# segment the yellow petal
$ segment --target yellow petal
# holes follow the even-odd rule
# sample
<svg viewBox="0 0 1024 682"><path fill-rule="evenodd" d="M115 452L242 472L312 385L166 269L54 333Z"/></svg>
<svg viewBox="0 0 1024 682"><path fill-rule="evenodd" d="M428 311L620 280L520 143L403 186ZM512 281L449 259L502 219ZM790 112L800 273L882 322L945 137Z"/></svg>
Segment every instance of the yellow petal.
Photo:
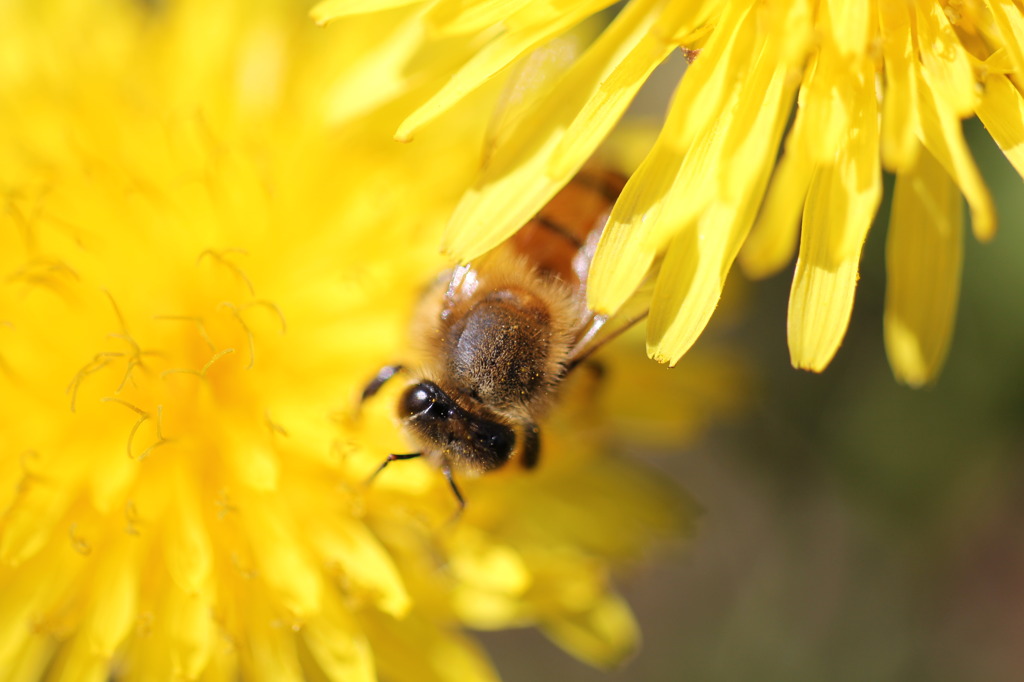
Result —
<svg viewBox="0 0 1024 682"><path fill-rule="evenodd" d="M326 519L309 530L309 540L326 563L337 567L344 581L365 592L376 608L396 618L401 618L407 613L411 605L411 600L400 574L391 556L376 537L362 524L345 522L339 517L334 519Z"/></svg>
<svg viewBox="0 0 1024 682"><path fill-rule="evenodd" d="M882 192L881 168L878 155L879 137L879 120L871 66L865 63L866 71L861 71L858 79L851 79L850 105L851 111L851 126L845 148L833 167L838 173L834 178L839 181L832 189L830 212L836 217L841 216L840 220L834 220L832 229L839 238L833 242L834 256L837 261L845 259L848 254L859 253L880 201Z"/></svg>
<svg viewBox="0 0 1024 682"><path fill-rule="evenodd" d="M313 618L306 622L303 628L303 640L326 678L332 682L376 682L377 678L375 670L373 652L366 638L343 605L338 602L338 598L332 595L325 600L324 609Z"/></svg>
<svg viewBox="0 0 1024 682"><path fill-rule="evenodd" d="M740 264L745 274L753 280L768 277L778 272L790 262L796 249L802 208L813 169L809 156L798 151L796 141L805 137L799 132L802 118L798 115L786 146L786 151L777 165L766 194L765 201L750 233L739 254Z"/></svg>
<svg viewBox="0 0 1024 682"><path fill-rule="evenodd" d="M827 0L823 5L822 20L823 28L827 31L839 54L846 56L863 54L867 51L868 42L873 34L872 17L872 2L850 2L846 0Z"/></svg>
<svg viewBox="0 0 1024 682"><path fill-rule="evenodd" d="M545 621L542 626L542 631L557 644L574 656L595 666L607 669L617 666L634 654L639 645L640 633L634 618L627 604L618 595L606 594L597 599L591 608L581 613L569 614Z"/></svg>
<svg viewBox="0 0 1024 682"><path fill-rule="evenodd" d="M915 161L913 157L919 148L913 123L916 117L915 109L917 105L916 86L916 76L912 65L913 55L910 26L910 16L906 5L898 2L880 2L879 7L886 82L883 97L880 149L883 166L890 171L907 167Z"/></svg>
<svg viewBox="0 0 1024 682"><path fill-rule="evenodd" d="M1008 78L1002 75L990 75L985 84L985 91L976 114L988 130L994 140L1020 175L1024 178L1024 99Z"/></svg>
<svg viewBox="0 0 1024 682"><path fill-rule="evenodd" d="M381 106L408 91L415 81L408 72L409 66L423 37L422 17L413 16L384 27L377 24L368 24L364 32L348 40L359 40L365 35L374 35L373 41L365 45L353 46L360 56L344 69L328 87L325 94L325 104L328 120L335 124L340 124L367 113L379 110ZM387 32L383 37L381 31Z"/></svg>
<svg viewBox="0 0 1024 682"><path fill-rule="evenodd" d="M694 229L685 228L672 242L661 268L653 299L648 330L648 354L654 359L674 365L691 346L707 324L719 300L728 273L739 249L749 231L771 173L771 164L786 122L786 114L794 91L784 70L776 70L773 50L766 50L744 87L739 104L732 108L723 123L726 127L718 153L720 159L741 158L746 161L731 175L726 175L715 189L719 197L703 211Z"/></svg>
<svg viewBox="0 0 1024 682"><path fill-rule="evenodd" d="M0 563L12 566L16 566L38 552L52 535L57 532L56 528L69 504L67 493L55 484L29 483L26 490L3 515L0 537Z"/></svg>
<svg viewBox="0 0 1024 682"><path fill-rule="evenodd" d="M941 3L930 2L923 6L918 2L916 15L917 37L921 67L929 76L928 80L938 100L961 118L973 115L978 99L978 91L972 67L968 55L954 29L950 24Z"/></svg>
<svg viewBox="0 0 1024 682"><path fill-rule="evenodd" d="M468 261L496 245L522 227L572 176L591 154L587 149L576 149L576 159L560 169L560 175L550 176L547 166L552 153L560 141L563 132L577 116L587 100L595 93L633 46L641 40L650 24L646 9L650 0L635 5L631 4L571 68L539 94L538 99L495 148L477 182L462 198L455 210L444 236L441 248L460 261ZM587 138L596 146L598 138Z"/></svg>
<svg viewBox="0 0 1024 682"><path fill-rule="evenodd" d="M334 20L353 15L387 10L421 3L425 0L323 0L310 9L310 17L318 24L323 25Z"/></svg>
<svg viewBox="0 0 1024 682"><path fill-rule="evenodd" d="M296 639L289 624L281 621L278 614L272 611L268 604L261 601L264 595L254 596L255 601L245 605L245 626L248 636L248 645L240 654L242 673L239 679L252 680L259 682L305 682L296 649Z"/></svg>
<svg viewBox="0 0 1024 682"><path fill-rule="evenodd" d="M1018 74L1024 73L1024 15L1019 5L1010 0L990 0L987 4L991 12L1001 38L997 43L1006 49L1015 69Z"/></svg>
<svg viewBox="0 0 1024 682"><path fill-rule="evenodd" d="M671 168L681 165L682 155L656 141L654 148L629 179L613 209L603 232L588 275L587 289L588 307L602 314L610 315L618 311L645 279L658 251L647 238L663 203L665 194L672 185Z"/></svg>
<svg viewBox="0 0 1024 682"><path fill-rule="evenodd" d="M52 638L39 634L30 632L27 627L22 631L26 640L17 653L17 657L9 661L4 661L5 665L1 668L8 674L10 680L42 680L53 658L56 645Z"/></svg>
<svg viewBox="0 0 1024 682"><path fill-rule="evenodd" d="M816 111L827 103L814 101L811 106L803 106L804 101L815 91L810 81L817 70L812 68L806 72L800 93L794 122L785 142L785 152L777 163L762 207L751 231L740 252L740 264L747 276L756 279L773 275L790 262L796 249L801 214L811 176L815 165L814 161L822 144L821 137L808 135L809 118L816 116Z"/></svg>
<svg viewBox="0 0 1024 682"><path fill-rule="evenodd" d="M818 170L813 176L804 214L804 223L796 269L790 294L787 331L792 365L797 368L822 371L834 356L846 332L853 303L860 254L851 254L837 262L829 255L834 250L829 243L834 239L830 233L831 221L826 198L836 173L831 167Z"/></svg>
<svg viewBox="0 0 1024 682"><path fill-rule="evenodd" d="M651 73L670 53L675 48L658 36L648 34L640 41L599 85L595 94L588 98L582 109L570 125L552 154L546 173L552 177L564 177L578 169L618 121Z"/></svg>
<svg viewBox="0 0 1024 682"><path fill-rule="evenodd" d="M368 611L361 619L361 623L370 641L374 643L380 679L414 682L499 682L498 677L483 652L469 639L459 634L440 629L413 614L399 621Z"/></svg>
<svg viewBox="0 0 1024 682"><path fill-rule="evenodd" d="M666 138L676 141L680 148L686 148L720 113L732 96L737 80L743 77L750 63L750 47L758 43L756 18L750 10L750 3L730 1L717 23L723 30L714 31L698 57L688 69L675 95L673 109L678 108L678 112L666 120L663 131Z"/></svg>
<svg viewBox="0 0 1024 682"><path fill-rule="evenodd" d="M265 434L250 431L243 433L230 435L236 442L227 448L226 461L233 469L233 475L249 489L262 491L273 491L277 487L279 472L277 456L272 447L265 439Z"/></svg>
<svg viewBox="0 0 1024 682"><path fill-rule="evenodd" d="M954 329L961 275L963 230L961 197L952 180L939 163L927 151L922 150L914 167L897 176L886 246L887 275L884 332L887 353L896 378L914 388L935 380L944 362Z"/></svg>
<svg viewBox="0 0 1024 682"><path fill-rule="evenodd" d="M955 181L967 201L971 211L973 232L978 240L987 241L994 236L996 228L995 215L991 197L963 137L960 119L937 100L928 72L920 69L919 106L918 135L924 144Z"/></svg>
<svg viewBox="0 0 1024 682"><path fill-rule="evenodd" d="M178 480L172 502L174 511L168 521L167 541L163 544L167 569L178 588L187 594L197 595L204 587L212 569L212 549L204 521L200 513L200 504L196 496L195 486L186 484L183 480Z"/></svg>
<svg viewBox="0 0 1024 682"><path fill-rule="evenodd" d="M166 620L166 634L173 677L186 680L198 679L207 667L219 636L215 629L212 613L213 605L198 595L186 593L172 587L168 591L161 617Z"/></svg>
<svg viewBox="0 0 1024 682"><path fill-rule="evenodd" d="M47 679L52 680L73 679L77 682L107 682L109 677L110 660L104 657L98 656L90 649L87 636L84 632L76 635L71 642L65 644Z"/></svg>
<svg viewBox="0 0 1024 682"><path fill-rule="evenodd" d="M450 562L453 573L464 583L490 590L519 594L529 588L530 576L518 552L510 546L493 544L493 541L480 538L480 543L467 543L463 540L463 550L452 555ZM463 534L463 539L470 536Z"/></svg>
<svg viewBox="0 0 1024 682"><path fill-rule="evenodd" d="M293 529L302 526L293 519L277 497L258 495L238 504L244 505L244 512L238 515L246 523L259 575L274 593L279 604L293 616L300 619L319 610L323 589L323 579L317 563L312 559L303 543L305 538L294 535Z"/></svg>
<svg viewBox="0 0 1024 682"><path fill-rule="evenodd" d="M509 17L517 12L524 6L530 4L530 0L439 0L428 12L426 17L438 35L445 36L472 32L482 30L492 25L504 23Z"/></svg>
<svg viewBox="0 0 1024 682"><path fill-rule="evenodd" d="M128 634L137 617L136 606L140 572L134 546L135 538L127 536L108 546L103 547L104 556L100 557L103 561L94 578L95 599L83 628L83 634L87 639L90 652L95 656L109 659Z"/></svg>
<svg viewBox="0 0 1024 682"><path fill-rule="evenodd" d="M417 130L447 110L512 64L518 57L562 33L588 16L591 8L585 4L577 4L570 11L554 12L548 21L501 34L477 52L470 60L454 73L449 81L434 95L405 119L395 133L395 140L410 141Z"/></svg>
<svg viewBox="0 0 1024 682"><path fill-rule="evenodd" d="M850 131L849 138L834 165L819 168L812 178L805 206L800 248L789 301L788 336L792 364L798 368L821 371L830 363L845 334L853 304L861 249L881 196L881 182L877 156L877 116L870 115L875 111L873 98L865 96L860 99L859 128Z"/></svg>
<svg viewBox="0 0 1024 682"><path fill-rule="evenodd" d="M7 587L4 598L0 600L0 622L7 625L0 630L0 670L7 670L14 667L13 661L32 634L32 621L39 618L43 609L44 595L59 595L68 580L68 559L75 559L63 545L58 552L52 546L37 557L38 569L29 571L12 569L7 567L0 568L0 575ZM64 574L63 580L58 576Z"/></svg>

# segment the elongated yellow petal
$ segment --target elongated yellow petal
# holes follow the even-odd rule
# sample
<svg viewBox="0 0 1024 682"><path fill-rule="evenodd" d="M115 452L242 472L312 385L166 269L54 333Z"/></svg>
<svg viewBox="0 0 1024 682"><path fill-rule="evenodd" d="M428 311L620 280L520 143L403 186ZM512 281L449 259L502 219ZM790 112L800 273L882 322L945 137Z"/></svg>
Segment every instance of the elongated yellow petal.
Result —
<svg viewBox="0 0 1024 682"><path fill-rule="evenodd" d="M950 24L943 7L938 3L930 2L925 6L918 2L916 11L917 43L920 51L921 67L929 76L928 81L936 96L943 102L944 108L963 118L973 114L978 101L978 92L972 66L967 54L954 29Z"/></svg>
<svg viewBox="0 0 1024 682"><path fill-rule="evenodd" d="M180 679L197 679L206 668L214 651L217 636L214 623L209 614L215 606L199 595L185 593L173 587L169 587L163 601L161 613L162 636L166 638L172 673Z"/></svg>
<svg viewBox="0 0 1024 682"><path fill-rule="evenodd" d="M499 682L497 674L491 667L485 655L469 640L459 634L426 627L425 623L413 616L401 621L382 618L377 614L367 612L362 619L363 630L370 634L370 639L375 645L380 679L425 682Z"/></svg>
<svg viewBox="0 0 1024 682"><path fill-rule="evenodd" d="M952 338L960 287L963 241L963 216L961 196L951 178L929 152L922 150L914 167L897 176L886 248L887 278L884 329L886 351L896 379L917 388L933 381L942 367Z"/></svg>
<svg viewBox="0 0 1024 682"><path fill-rule="evenodd" d="M833 358L845 334L853 304L861 249L881 197L881 183L877 155L877 118L870 115L874 110L873 100L866 96L859 101L863 114L859 118L861 128L852 132L834 165L819 168L812 179L805 206L800 249L789 302L788 335L791 360L794 367L821 372Z"/></svg>
<svg viewBox="0 0 1024 682"><path fill-rule="evenodd" d="M825 44L809 66L810 72L800 93L798 104L800 112L807 116L802 132L808 138L804 147L816 163L832 164L840 147L844 144L852 124L853 113L852 104L855 99L852 91L858 84L863 91L863 68L859 74L851 73L850 62L840 58L831 45Z"/></svg>
<svg viewBox="0 0 1024 682"><path fill-rule="evenodd" d="M459 0L440 0L428 12L426 16L432 27L439 35L453 35L482 30L494 24L500 24L532 0L479 0L475 1Z"/></svg>
<svg viewBox="0 0 1024 682"><path fill-rule="evenodd" d="M369 643L351 616L338 601L338 597L333 595L324 601L324 609L314 618L308 621L303 628L306 634L304 641L326 677L331 682L376 682L377 678L373 658L373 653Z"/></svg>
<svg viewBox="0 0 1024 682"><path fill-rule="evenodd" d="M910 26L910 15L906 4L898 2L879 2L879 10L886 81L882 105L882 118L880 144L882 165L889 171L907 167L914 162L913 156L919 148L915 134L914 122L917 117L916 74L912 65L913 55Z"/></svg>
<svg viewBox="0 0 1024 682"><path fill-rule="evenodd" d="M401 618L407 613L411 605L410 597L395 563L377 538L362 525L336 520L327 520L320 526L310 532L310 541L329 564L335 565L345 581L364 590L370 595L375 606L395 618Z"/></svg>
<svg viewBox="0 0 1024 682"><path fill-rule="evenodd" d="M546 42L586 18L591 12L590 5L578 4L569 11L554 12L547 21L543 21L536 25L504 33L482 48L433 96L404 120L395 133L395 140L410 141L418 129L452 107L456 103L511 65L513 61L528 51Z"/></svg>
<svg viewBox="0 0 1024 682"><path fill-rule="evenodd" d="M577 615L559 617L545 622L542 628L545 634L576 657L603 668L610 668L620 664L635 652L640 638L639 629L627 604L617 595L605 594L593 607Z"/></svg>
<svg viewBox="0 0 1024 682"><path fill-rule="evenodd" d="M674 48L658 36L647 34L615 68L606 80L601 82L595 95L589 98L582 109L565 132L562 139L552 153L547 172L550 177L564 177L578 168L591 154L618 121L652 71L665 59Z"/></svg>
<svg viewBox="0 0 1024 682"><path fill-rule="evenodd" d="M648 236L664 207L666 197L673 185L674 174L681 165L683 155L670 146L661 143L660 136L650 153L630 178L613 208L600 240L588 277L587 289L588 307L602 314L613 314L625 303L645 278L658 253L658 248L652 245Z"/></svg>
<svg viewBox="0 0 1024 682"><path fill-rule="evenodd" d="M360 48L360 57L332 83L326 94L329 119L336 124L351 120L375 109L397 97L408 89L412 82L407 71L409 62L413 57L423 33L422 21L417 16L396 22L387 28L387 40L378 39ZM400 49L391 46L396 44Z"/></svg>
<svg viewBox="0 0 1024 682"><path fill-rule="evenodd" d="M323 0L310 9L310 16L316 23L323 25L334 20L353 15L380 11L423 3L426 0Z"/></svg>
<svg viewBox="0 0 1024 682"><path fill-rule="evenodd" d="M1024 178L1024 98L1005 75L992 75L986 80L984 94L976 114L988 130L993 139L1020 175Z"/></svg>
<svg viewBox="0 0 1024 682"><path fill-rule="evenodd" d="M26 641L16 658L6 661L3 669L8 675L10 680L42 680L51 662L56 645L50 638L38 634L30 633L26 627L22 633Z"/></svg>
<svg viewBox="0 0 1024 682"><path fill-rule="evenodd" d="M865 52L873 32L873 1L852 2L845 0L826 0L822 5L822 27L827 31L839 54L844 56L861 55Z"/></svg>
<svg viewBox="0 0 1024 682"><path fill-rule="evenodd" d="M837 261L844 260L851 253L860 253L864 240L881 200L882 188L881 169L878 155L879 135L879 121L876 98L870 64L865 64L858 74L859 78L851 79L851 125L846 148L835 165L837 185L833 185L830 210L833 215L832 229L837 237L832 246L836 249L833 255Z"/></svg>
<svg viewBox="0 0 1024 682"><path fill-rule="evenodd" d="M719 21L722 26L730 30L715 31L685 75L674 98L678 113L666 120L663 129L666 138L676 141L680 148L687 148L707 125L707 121L714 119L729 100L736 82L743 76L750 63L750 46L757 43L756 17L750 10L749 3L733 1L728 3Z"/></svg>
<svg viewBox="0 0 1024 682"><path fill-rule="evenodd" d="M794 89L785 70L775 70L774 50L766 48L744 89L722 136L721 157L743 158L750 161L742 166L747 173L726 176L715 190L720 195L701 215L694 229L684 228L682 233L673 239L661 269L654 295L648 330L648 353L654 359L675 364L692 345L703 330L717 305L729 271L740 247L749 231L771 172L769 160L774 154L786 122L786 114Z"/></svg>
<svg viewBox="0 0 1024 682"><path fill-rule="evenodd" d="M743 228L749 226L754 211L748 207L745 211L720 203L708 208L695 229L688 229L672 240L665 257L654 293L648 329L647 353L655 361L675 365L689 349L706 326L719 300L732 259L744 235Z"/></svg>
<svg viewBox="0 0 1024 682"><path fill-rule="evenodd" d="M96 579L98 587L93 604L83 631L87 639L90 651L97 657L109 659L128 634L135 620L140 573L133 538L125 536L110 546L103 547L104 554Z"/></svg>
<svg viewBox="0 0 1024 682"><path fill-rule="evenodd" d="M459 261L466 261L476 257L512 234L529 220L559 189L565 185L589 157L592 150L577 148L574 162L560 168L558 176L549 174L548 163L565 130L577 116L587 100L613 72L616 66L645 35L650 24L645 7L631 4L571 68L539 95L539 99L503 138L502 143L495 148L476 183L462 198L451 218L443 239L442 248ZM600 139L588 138L596 145ZM562 82L572 87L561 87Z"/></svg>
<svg viewBox="0 0 1024 682"><path fill-rule="evenodd" d="M179 479L175 484L174 505L175 513L168 521L169 526L168 535L164 548L164 552L167 569L178 588L187 594L196 595L201 591L210 575L213 563L211 545L206 524L199 511L200 507L194 488Z"/></svg>
<svg viewBox="0 0 1024 682"><path fill-rule="evenodd" d="M279 603L295 617L300 619L318 611L323 593L323 576L303 544L304 539L289 531L296 527L287 510L281 508L270 499L258 495L251 498L241 518L249 525L248 529L253 539L252 548L259 573L276 596Z"/></svg>
<svg viewBox="0 0 1024 682"><path fill-rule="evenodd" d="M991 12L1001 38L998 44L1006 49L1017 74L1024 74L1024 11L1020 7L1019 3L1015 4L1012 0L990 0L987 4Z"/></svg>
<svg viewBox="0 0 1024 682"><path fill-rule="evenodd" d="M247 650L240 652L242 678L259 682L304 682L305 678L297 655L295 638L291 637L291 628L279 619L281 614L275 613L266 602L256 602L247 605L245 620L250 645Z"/></svg>
<svg viewBox="0 0 1024 682"><path fill-rule="evenodd" d="M808 134L811 113L820 104L810 107L802 106L803 101L813 92L810 81L816 71L812 69L805 73L793 125L785 142L785 151L777 164L758 217L739 254L740 264L747 276L756 279L773 275L790 262L797 247L801 214L821 140Z"/></svg>
<svg viewBox="0 0 1024 682"><path fill-rule="evenodd" d="M830 219L827 203L831 185L837 182L835 168L822 168L817 171L812 179L805 209L800 248L789 301L787 332L792 365L797 368L820 372L831 362L846 332L853 303L858 270L859 254L851 254L839 262L835 262L831 254L835 249L831 246Z"/></svg>
<svg viewBox="0 0 1024 682"><path fill-rule="evenodd" d="M918 135L924 144L955 181L966 199L971 211L973 233L979 240L986 241L994 236L996 228L995 213L990 194L974 162L963 136L959 118L937 102L928 72L923 70L919 72L920 79Z"/></svg>

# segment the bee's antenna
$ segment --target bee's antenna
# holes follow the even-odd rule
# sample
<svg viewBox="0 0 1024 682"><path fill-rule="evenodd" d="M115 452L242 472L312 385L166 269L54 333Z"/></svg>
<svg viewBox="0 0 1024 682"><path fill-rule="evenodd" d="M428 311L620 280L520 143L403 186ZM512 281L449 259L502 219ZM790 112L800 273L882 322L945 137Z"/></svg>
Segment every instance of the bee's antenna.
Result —
<svg viewBox="0 0 1024 682"><path fill-rule="evenodd" d="M456 523L461 517L464 512L466 505L463 497L454 480L450 466L446 462L442 467L442 471L448 482L459 504L458 508L446 525L448 528Z"/></svg>
<svg viewBox="0 0 1024 682"><path fill-rule="evenodd" d="M359 401L360 405L377 393L385 383L395 376L399 372L405 369L403 365L399 364L383 366L374 378L367 384L362 393Z"/></svg>

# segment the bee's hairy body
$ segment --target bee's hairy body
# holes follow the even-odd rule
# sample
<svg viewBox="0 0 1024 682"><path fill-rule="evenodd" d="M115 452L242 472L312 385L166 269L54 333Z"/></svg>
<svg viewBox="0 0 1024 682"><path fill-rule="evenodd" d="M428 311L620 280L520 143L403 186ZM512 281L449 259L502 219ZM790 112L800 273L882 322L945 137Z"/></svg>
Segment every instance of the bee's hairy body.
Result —
<svg viewBox="0 0 1024 682"><path fill-rule="evenodd" d="M537 465L540 448L539 420L549 411L563 378L579 360L584 342L604 322L585 307L585 284L591 258L611 205L623 185L619 175L591 171L580 174L501 248L441 276L424 296L412 324L412 338L420 347L421 364L410 371L413 380L399 399L398 415L406 431L421 451L411 455L391 455L381 469L390 461L424 455L443 470L461 504L462 498L452 479L452 470L476 474L493 470L516 458L527 468ZM385 368L363 393L364 400L375 393L400 367Z"/></svg>

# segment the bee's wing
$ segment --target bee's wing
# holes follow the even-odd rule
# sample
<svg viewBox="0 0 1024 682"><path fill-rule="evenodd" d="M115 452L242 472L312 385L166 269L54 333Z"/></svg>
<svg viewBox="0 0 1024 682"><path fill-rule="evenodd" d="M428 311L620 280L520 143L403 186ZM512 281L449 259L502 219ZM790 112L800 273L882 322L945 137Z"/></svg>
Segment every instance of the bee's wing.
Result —
<svg viewBox="0 0 1024 682"><path fill-rule="evenodd" d="M558 80L584 49L584 40L575 30L552 39L542 47L532 51L513 66L510 76L499 97L487 129L481 167L487 168L494 150L504 144L521 120L523 116L541 95L555 86Z"/></svg>
<svg viewBox="0 0 1024 682"><path fill-rule="evenodd" d="M645 282L623 305L613 316L607 316L594 313L590 315L589 320L582 328L576 344L570 353L567 365L567 373L585 361L596 351L646 318L648 314L654 289L654 277L649 276Z"/></svg>

